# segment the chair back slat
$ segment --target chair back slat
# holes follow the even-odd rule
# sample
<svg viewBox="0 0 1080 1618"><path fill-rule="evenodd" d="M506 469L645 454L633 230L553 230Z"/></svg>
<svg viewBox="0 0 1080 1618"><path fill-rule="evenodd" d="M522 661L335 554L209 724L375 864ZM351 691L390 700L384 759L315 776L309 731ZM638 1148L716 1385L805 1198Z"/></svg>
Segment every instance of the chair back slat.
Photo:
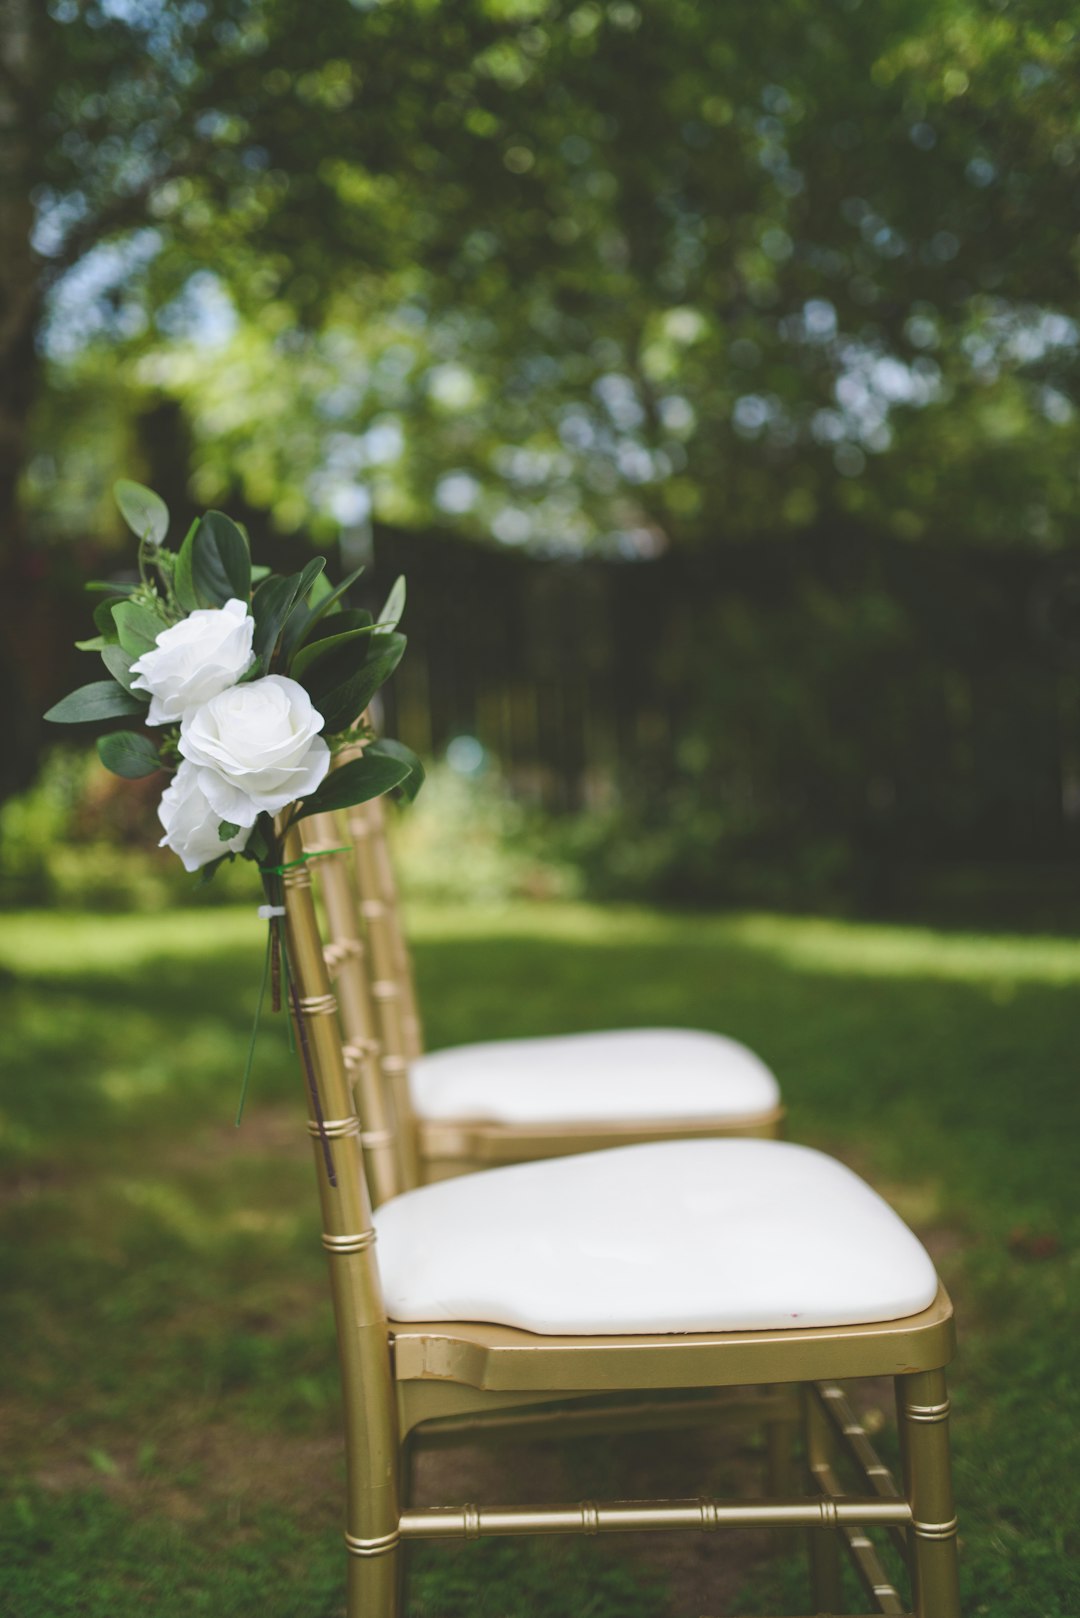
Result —
<svg viewBox="0 0 1080 1618"><path fill-rule="evenodd" d="M398 1146L399 1133L390 1094L384 1082L376 1019L370 996L365 959L366 946L360 935L355 894L350 873L351 860L333 815L314 815L300 823L305 852L321 854L312 867L326 912L328 942L322 951L336 989L344 1041L343 1052L359 1114L368 1182L375 1206L380 1204L404 1189L404 1174Z"/></svg>
<svg viewBox="0 0 1080 1618"><path fill-rule="evenodd" d="M408 1086L408 1062L404 1004L388 907L381 897L368 805L357 805L345 812L348 835L353 847L356 879L368 948L367 959L371 973L370 986L385 1078L392 1095L406 1187L411 1189L420 1183L417 1128Z"/></svg>
<svg viewBox="0 0 1080 1618"><path fill-rule="evenodd" d="M411 1062L424 1053L423 1029L415 983L415 975L404 924L400 896L387 836L385 807L380 799L374 799L367 805L369 828L375 868L379 884L379 895L386 907L401 993L403 1029L406 1059Z"/></svg>
<svg viewBox="0 0 1080 1618"><path fill-rule="evenodd" d="M397 1531L400 1506L397 1483L398 1436L387 1317L375 1255L373 1226L358 1119L345 1060L335 997L331 991L307 863L298 829L286 834L283 883L286 920L289 995L308 1098L308 1109L337 1332L345 1417L348 1490L347 1525L352 1533Z"/></svg>

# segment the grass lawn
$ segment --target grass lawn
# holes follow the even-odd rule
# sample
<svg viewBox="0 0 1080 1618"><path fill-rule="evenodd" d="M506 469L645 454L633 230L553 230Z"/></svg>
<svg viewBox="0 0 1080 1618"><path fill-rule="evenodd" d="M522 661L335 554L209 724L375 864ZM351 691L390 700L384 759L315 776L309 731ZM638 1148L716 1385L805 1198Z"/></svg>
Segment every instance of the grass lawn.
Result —
<svg viewBox="0 0 1080 1618"><path fill-rule="evenodd" d="M244 1127L232 1124L263 948L253 910L190 910L162 918L24 914L0 925L0 1613L5 1618L331 1617L343 1611L335 1362L298 1077L282 1031L267 1018ZM1077 1280L1080 943L761 916L683 917L555 904L493 912L418 912L413 933L431 1043L626 1024L673 1023L720 1029L749 1041L778 1071L790 1106L790 1136L833 1150L881 1188L930 1245L959 1308L963 1345L952 1377L966 1613L1005 1618L1074 1618L1080 1613L1078 1455ZM795 1589L796 1564L742 1557L725 1567L725 1541L663 1536L626 1570L609 1543L501 1542L419 1554L411 1583L412 1618L614 1618L701 1612L680 1581L687 1565L714 1594L709 1613L773 1609ZM541 1447L530 1464L539 1479L567 1475L573 1494L616 1493L645 1456L614 1439L557 1457ZM722 1491L728 1437L690 1451L709 1476L683 1476L670 1492Z"/></svg>

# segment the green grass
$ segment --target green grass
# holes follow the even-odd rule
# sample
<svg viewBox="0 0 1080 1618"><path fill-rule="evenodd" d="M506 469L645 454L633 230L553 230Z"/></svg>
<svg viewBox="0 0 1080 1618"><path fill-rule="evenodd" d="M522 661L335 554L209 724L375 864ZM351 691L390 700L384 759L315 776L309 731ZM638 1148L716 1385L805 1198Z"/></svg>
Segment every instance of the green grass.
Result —
<svg viewBox="0 0 1080 1618"><path fill-rule="evenodd" d="M266 1019L245 1126L232 1124L261 962L260 928L248 909L111 918L37 914L5 918L0 934L0 1439L0 1613L5 1618L125 1618L129 1614L331 1618L342 1611L336 1381L297 1077L282 1031ZM1080 1609L1074 1524L1079 1520L1076 1271L1080 945L1062 939L987 937L769 916L682 917L558 904L493 912L420 911L413 934L431 1043L623 1024L676 1023L718 1028L747 1040L777 1068L790 1107L790 1135L831 1149L873 1180L929 1242L958 1304L963 1342L952 1382L967 1612L1002 1618L1074 1618ZM617 1618L701 1610L680 1604L669 1538L663 1567L643 1556L626 1574L609 1546L515 1542L425 1554L412 1581L414 1618ZM611 1444L568 1458L600 1493L638 1456ZM753 1570L746 1597L774 1612L797 1570L785 1562ZM675 1559L723 1555L685 1540Z"/></svg>

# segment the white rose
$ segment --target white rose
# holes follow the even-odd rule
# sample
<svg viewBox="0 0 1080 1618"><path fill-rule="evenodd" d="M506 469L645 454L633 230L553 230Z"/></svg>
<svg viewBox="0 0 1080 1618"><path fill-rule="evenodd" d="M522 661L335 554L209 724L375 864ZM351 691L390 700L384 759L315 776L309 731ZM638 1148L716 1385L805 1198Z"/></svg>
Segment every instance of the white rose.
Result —
<svg viewBox="0 0 1080 1618"><path fill-rule="evenodd" d="M199 784L197 767L188 762L183 762L163 795L158 810L158 817L166 832L158 846L167 846L179 856L187 871L192 872L229 851L240 852L247 842L251 832L246 828L224 843L217 833L223 819L214 813Z"/></svg>
<svg viewBox="0 0 1080 1618"><path fill-rule="evenodd" d="M323 780L330 766L330 748L318 734L324 722L301 685L285 676L271 675L220 693L186 718L178 745L183 756L199 768L199 784L214 811L227 822L250 827L262 810L274 814L297 798L310 795Z"/></svg>
<svg viewBox="0 0 1080 1618"><path fill-rule="evenodd" d="M220 609L196 610L176 625L161 632L156 639L156 649L146 652L132 664L132 672L140 676L132 682L133 688L150 692L152 697L147 722L151 725L177 723L210 699L237 683L253 662L252 645L254 622L244 601L232 598Z"/></svg>

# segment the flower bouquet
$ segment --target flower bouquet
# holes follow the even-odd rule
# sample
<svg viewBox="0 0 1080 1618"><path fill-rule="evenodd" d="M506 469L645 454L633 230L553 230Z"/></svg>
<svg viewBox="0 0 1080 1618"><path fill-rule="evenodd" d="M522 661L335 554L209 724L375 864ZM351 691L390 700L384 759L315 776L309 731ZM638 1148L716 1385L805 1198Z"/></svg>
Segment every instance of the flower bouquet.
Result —
<svg viewBox="0 0 1080 1618"><path fill-rule="evenodd" d="M345 593L362 568L333 588L325 577L325 557L315 557L300 571L285 578L252 564L247 536L238 523L214 510L194 522L177 551L166 546L170 517L165 503L153 491L125 480L114 486L119 510L138 539L139 583L90 583L87 588L105 595L93 613L98 635L77 645L100 656L108 677L83 685L44 715L55 723L109 726L96 742L101 762L116 775L135 779L165 769L171 776L158 807L165 845L206 882L224 861L242 857L258 865L266 900L259 914L270 921L266 967L279 1005L282 968L288 980L281 902L282 842L287 829L306 816L359 804L397 787L413 798L424 777L418 758L397 741L376 738L362 716L372 698L398 665L407 641L397 628L405 603L404 580L398 579L379 617L344 604ZM141 728L115 728L121 719L138 720ZM343 749L356 756L330 767Z"/></svg>

